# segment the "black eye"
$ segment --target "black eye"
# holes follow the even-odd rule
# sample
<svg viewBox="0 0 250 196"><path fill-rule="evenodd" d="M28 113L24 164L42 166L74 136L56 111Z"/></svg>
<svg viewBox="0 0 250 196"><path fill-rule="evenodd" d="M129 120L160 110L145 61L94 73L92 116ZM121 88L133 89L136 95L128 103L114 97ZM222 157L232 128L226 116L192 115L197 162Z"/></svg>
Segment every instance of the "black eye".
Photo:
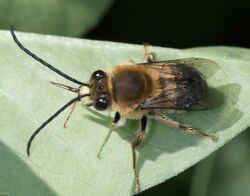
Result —
<svg viewBox="0 0 250 196"><path fill-rule="evenodd" d="M106 98L101 98L97 99L94 105L94 107L95 109L103 111L104 110L108 107L108 102Z"/></svg>
<svg viewBox="0 0 250 196"><path fill-rule="evenodd" d="M106 73L105 72L101 70L96 70L98 71L93 72L90 79L92 80L93 79L99 80L105 77L106 75Z"/></svg>

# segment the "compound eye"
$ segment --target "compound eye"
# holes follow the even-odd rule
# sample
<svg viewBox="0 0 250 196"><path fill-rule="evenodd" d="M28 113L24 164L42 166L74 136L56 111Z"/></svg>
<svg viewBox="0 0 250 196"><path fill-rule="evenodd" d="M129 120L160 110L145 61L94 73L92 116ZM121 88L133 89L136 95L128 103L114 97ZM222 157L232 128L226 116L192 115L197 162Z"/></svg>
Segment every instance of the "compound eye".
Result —
<svg viewBox="0 0 250 196"><path fill-rule="evenodd" d="M98 71L93 72L90 79L93 80L93 79L98 80L99 80L105 77L106 75L106 73L105 72L101 70L96 70Z"/></svg>
<svg viewBox="0 0 250 196"><path fill-rule="evenodd" d="M107 109L108 105L108 102L106 98L100 98L98 99L97 99L94 105L94 108L97 110L103 111L103 110Z"/></svg>

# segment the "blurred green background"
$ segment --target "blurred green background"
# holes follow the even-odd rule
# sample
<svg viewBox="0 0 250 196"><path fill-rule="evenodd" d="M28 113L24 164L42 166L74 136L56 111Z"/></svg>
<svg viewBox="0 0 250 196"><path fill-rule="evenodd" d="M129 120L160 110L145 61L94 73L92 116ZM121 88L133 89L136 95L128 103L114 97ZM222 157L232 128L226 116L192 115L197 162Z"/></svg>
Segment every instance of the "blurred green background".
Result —
<svg viewBox="0 0 250 196"><path fill-rule="evenodd" d="M0 0L0 29L9 29L9 25L13 24L18 31L31 32L59 35L84 38L141 44L145 42L163 47L182 48L202 46L221 45L245 47L250 47L250 0L212 0L208 1L196 0L183 1L177 0L173 1L167 0L139 0L135 1L131 0L55 0ZM143 196L156 194L161 195L165 194L173 196L178 195L205 196L232 196L237 195L244 196L250 195L250 135L249 130L243 133L220 150L215 153L205 160L175 177L167 181L140 194Z"/></svg>

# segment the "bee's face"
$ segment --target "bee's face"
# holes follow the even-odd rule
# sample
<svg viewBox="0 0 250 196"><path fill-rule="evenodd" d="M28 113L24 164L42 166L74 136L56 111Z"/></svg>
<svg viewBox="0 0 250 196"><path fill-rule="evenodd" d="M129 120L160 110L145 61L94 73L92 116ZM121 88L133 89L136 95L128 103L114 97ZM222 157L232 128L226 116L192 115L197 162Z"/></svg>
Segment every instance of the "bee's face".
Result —
<svg viewBox="0 0 250 196"><path fill-rule="evenodd" d="M100 110L102 111L107 109L108 108L110 104L110 100L108 88L108 80L107 75L104 71L100 70L96 70L98 71L93 72L90 78L89 85L90 83L90 86L88 90L91 95L88 100L89 104L93 105L95 109Z"/></svg>

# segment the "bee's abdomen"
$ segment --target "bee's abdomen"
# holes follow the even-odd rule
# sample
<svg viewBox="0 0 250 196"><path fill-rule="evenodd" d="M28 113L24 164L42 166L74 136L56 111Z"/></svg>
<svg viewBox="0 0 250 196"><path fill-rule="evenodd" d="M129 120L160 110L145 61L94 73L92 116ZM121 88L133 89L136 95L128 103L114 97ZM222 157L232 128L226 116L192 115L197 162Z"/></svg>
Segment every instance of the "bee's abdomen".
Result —
<svg viewBox="0 0 250 196"><path fill-rule="evenodd" d="M183 67L180 66L182 73L183 73L181 78L180 79L175 82L177 82L176 87L177 85L176 94L176 103L179 108L187 109L192 107L200 103L206 97L207 93L207 84L204 76L198 71L189 67L187 67L183 66Z"/></svg>
<svg viewBox="0 0 250 196"><path fill-rule="evenodd" d="M147 73L141 71L140 68L136 69L132 69L126 68L127 69L118 68L118 70L114 73L112 77L112 82L114 101L118 103L123 103L134 104L138 102L139 104L139 102L150 94L152 90L152 81L150 77L149 77Z"/></svg>

